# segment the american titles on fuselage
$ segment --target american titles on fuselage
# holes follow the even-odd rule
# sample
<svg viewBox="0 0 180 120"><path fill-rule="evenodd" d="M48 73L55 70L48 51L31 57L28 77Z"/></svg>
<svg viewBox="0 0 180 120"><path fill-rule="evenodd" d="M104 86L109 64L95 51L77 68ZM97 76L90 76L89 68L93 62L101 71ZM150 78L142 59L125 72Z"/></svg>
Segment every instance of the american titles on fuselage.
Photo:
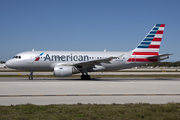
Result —
<svg viewBox="0 0 180 120"><path fill-rule="evenodd" d="M45 58L44 56L44 61L88 61L89 60L89 56L87 55L76 55L70 54L72 55L52 55L46 54Z"/></svg>

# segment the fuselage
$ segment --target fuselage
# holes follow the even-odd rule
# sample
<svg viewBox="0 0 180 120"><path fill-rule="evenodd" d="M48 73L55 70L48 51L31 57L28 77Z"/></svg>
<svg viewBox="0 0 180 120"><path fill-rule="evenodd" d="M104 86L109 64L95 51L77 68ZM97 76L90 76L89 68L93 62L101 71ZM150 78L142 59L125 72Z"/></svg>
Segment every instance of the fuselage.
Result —
<svg viewBox="0 0 180 120"><path fill-rule="evenodd" d="M11 59L6 62L6 65L11 68L20 70L39 71L39 70L44 71L48 70L49 71L53 71L55 66L58 65L69 65L77 63L79 63L87 61L92 61L100 59L108 58L113 56L114 57L118 57L115 59L113 59L108 62L107 61L103 62L102 61L99 65L95 65L95 67L88 71L98 71L115 70L128 68L144 64L150 63L149 61L147 62L139 62L128 60L131 58L137 58L134 56L132 56L132 52L102 52L78 51L62 51L64 52L56 51L26 51L28 52L23 52L16 55Z"/></svg>

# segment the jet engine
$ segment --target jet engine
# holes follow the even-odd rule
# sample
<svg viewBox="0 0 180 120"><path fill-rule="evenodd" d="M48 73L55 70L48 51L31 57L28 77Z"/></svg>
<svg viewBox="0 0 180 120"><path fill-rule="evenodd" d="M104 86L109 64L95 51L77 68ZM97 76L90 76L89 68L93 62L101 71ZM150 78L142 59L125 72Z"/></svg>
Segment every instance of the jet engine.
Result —
<svg viewBox="0 0 180 120"><path fill-rule="evenodd" d="M73 75L71 74L79 73L79 70L73 66L55 66L54 69L54 76L57 77L67 77Z"/></svg>

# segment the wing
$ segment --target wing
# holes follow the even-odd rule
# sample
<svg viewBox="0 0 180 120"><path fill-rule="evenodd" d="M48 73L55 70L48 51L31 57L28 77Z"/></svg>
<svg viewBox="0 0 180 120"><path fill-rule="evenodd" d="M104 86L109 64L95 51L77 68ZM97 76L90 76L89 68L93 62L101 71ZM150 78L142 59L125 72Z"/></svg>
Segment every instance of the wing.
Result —
<svg viewBox="0 0 180 120"><path fill-rule="evenodd" d="M99 63L103 63L101 62L105 63L109 63L110 65L110 60L115 59L120 57L107 57L109 58L98 59L86 61L82 61L67 63L54 63L50 65L50 66L53 70L55 66L76 66L74 67L79 68L77 67L85 69L88 68L94 68L96 64L97 65L102 65Z"/></svg>
<svg viewBox="0 0 180 120"><path fill-rule="evenodd" d="M71 65L78 66L76 65L88 66L101 65L100 63L104 62L105 63L111 63L109 61L113 59L117 59L119 57L110 57L106 58L100 59L85 61L81 62L77 62Z"/></svg>
<svg viewBox="0 0 180 120"><path fill-rule="evenodd" d="M74 66L79 70L83 70L87 69L91 68L89 69L94 68L95 68L95 65L97 65L101 66L101 63L104 63L109 64L107 63L111 64L110 60L111 61L113 59L121 58L125 55L123 54L117 57L115 57L113 56L101 59L99 59L84 61L73 62L69 63L71 62L65 63L54 63L50 65L50 66L53 70L55 66Z"/></svg>

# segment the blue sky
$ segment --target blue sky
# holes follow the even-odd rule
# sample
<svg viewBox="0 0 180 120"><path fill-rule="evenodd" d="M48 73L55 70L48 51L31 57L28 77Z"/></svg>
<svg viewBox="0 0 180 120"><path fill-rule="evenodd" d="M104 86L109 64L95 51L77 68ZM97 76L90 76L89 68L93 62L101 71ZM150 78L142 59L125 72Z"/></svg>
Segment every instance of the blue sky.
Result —
<svg viewBox="0 0 180 120"><path fill-rule="evenodd" d="M15 54L26 51L30 51L33 49L38 50L73 51L103 51L105 48L108 51L129 51L135 48L155 24L160 23L166 24L160 50L160 53L174 53L167 61L180 61L180 37L179 39L180 31L180 0L0 0L0 60L6 61L14 56Z"/></svg>

